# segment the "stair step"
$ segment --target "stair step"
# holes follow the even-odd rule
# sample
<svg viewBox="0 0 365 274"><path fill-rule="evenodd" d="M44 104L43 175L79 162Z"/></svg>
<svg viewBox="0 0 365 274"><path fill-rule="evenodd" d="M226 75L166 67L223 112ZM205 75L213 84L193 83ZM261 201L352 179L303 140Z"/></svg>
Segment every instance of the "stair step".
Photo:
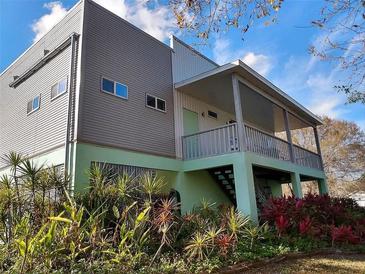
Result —
<svg viewBox="0 0 365 274"><path fill-rule="evenodd" d="M224 167L217 168L213 168L209 170L208 170L210 174L212 177L220 187L221 189L232 202L232 203L236 205L236 196L234 184L234 172L232 166L222 166Z"/></svg>

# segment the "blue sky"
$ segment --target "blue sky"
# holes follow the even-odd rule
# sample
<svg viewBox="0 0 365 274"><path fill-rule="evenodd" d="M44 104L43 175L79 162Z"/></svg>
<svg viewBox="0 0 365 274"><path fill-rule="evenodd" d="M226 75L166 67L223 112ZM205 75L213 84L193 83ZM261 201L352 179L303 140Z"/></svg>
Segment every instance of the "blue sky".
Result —
<svg viewBox="0 0 365 274"><path fill-rule="evenodd" d="M244 41L236 30L212 37L207 46L197 46L197 49L212 59L221 64L240 59L261 73L279 87L315 113L321 115L325 114L331 117L353 121L365 130L365 105L356 104L346 105L346 98L334 90L333 86L346 76L338 70L335 63L324 63L311 56L308 52L308 46L318 43L323 34L316 29L310 26L310 22L318 17L322 4L321 0L293 0L284 2L283 6L278 15L278 22L269 26L258 23L246 33ZM40 37L66 13L77 1L73 0L52 1L34 0L0 0L0 70L2 71L36 40ZM168 36L172 33L189 43L193 39L175 29L174 21L169 10L164 6L154 5L152 6L141 0L135 2L120 0L94 0L107 8L143 29L158 39L168 43Z"/></svg>

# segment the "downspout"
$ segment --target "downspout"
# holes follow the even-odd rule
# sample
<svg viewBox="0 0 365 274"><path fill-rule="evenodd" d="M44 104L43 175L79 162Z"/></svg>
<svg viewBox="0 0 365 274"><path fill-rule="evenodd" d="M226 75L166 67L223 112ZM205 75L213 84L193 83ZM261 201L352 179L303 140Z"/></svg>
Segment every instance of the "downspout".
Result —
<svg viewBox="0 0 365 274"><path fill-rule="evenodd" d="M79 35L75 33L72 33L70 37L71 41L71 49L70 68L68 82L68 96L67 117L66 129L65 144L65 152L64 169L64 173L65 179L68 177L69 173L70 147L69 149L70 141L70 132L71 114L72 100L73 84L74 80L75 60L75 49L76 41Z"/></svg>

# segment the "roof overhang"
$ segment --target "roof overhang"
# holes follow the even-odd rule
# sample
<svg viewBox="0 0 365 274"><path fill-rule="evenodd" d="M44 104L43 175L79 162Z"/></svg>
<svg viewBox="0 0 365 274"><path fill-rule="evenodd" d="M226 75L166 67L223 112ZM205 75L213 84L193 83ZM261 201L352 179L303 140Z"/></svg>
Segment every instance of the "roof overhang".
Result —
<svg viewBox="0 0 365 274"><path fill-rule="evenodd" d="M175 88L184 92L190 90L196 89L211 81L215 81L217 83L212 87L217 86L217 88L225 82L231 84L231 80L230 76L234 73L239 76L239 81L253 89L261 93L274 102L300 117L313 125L320 125L324 122L309 110L303 106L279 88L241 61L240 60L223 65L217 68L203 73L182 81L175 83Z"/></svg>

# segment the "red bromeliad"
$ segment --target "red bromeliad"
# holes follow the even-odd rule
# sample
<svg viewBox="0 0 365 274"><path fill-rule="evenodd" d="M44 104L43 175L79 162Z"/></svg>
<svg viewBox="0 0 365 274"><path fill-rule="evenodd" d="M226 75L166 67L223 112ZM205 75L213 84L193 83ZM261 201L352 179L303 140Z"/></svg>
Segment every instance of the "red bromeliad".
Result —
<svg viewBox="0 0 365 274"><path fill-rule="evenodd" d="M307 217L299 222L299 231L301 235L306 235L310 231L312 224L311 220L309 216L307 216Z"/></svg>
<svg viewBox="0 0 365 274"><path fill-rule="evenodd" d="M287 219L282 215L278 217L275 220L276 229L278 230L279 234L279 236L281 236L283 232L284 234L286 230L289 226L289 220Z"/></svg>
<svg viewBox="0 0 365 274"><path fill-rule="evenodd" d="M360 240L358 236L355 235L353 231L351 226L348 226L342 225L339 227L333 227L331 231L332 243L334 246L334 242L343 242L348 243L355 244L359 243Z"/></svg>

